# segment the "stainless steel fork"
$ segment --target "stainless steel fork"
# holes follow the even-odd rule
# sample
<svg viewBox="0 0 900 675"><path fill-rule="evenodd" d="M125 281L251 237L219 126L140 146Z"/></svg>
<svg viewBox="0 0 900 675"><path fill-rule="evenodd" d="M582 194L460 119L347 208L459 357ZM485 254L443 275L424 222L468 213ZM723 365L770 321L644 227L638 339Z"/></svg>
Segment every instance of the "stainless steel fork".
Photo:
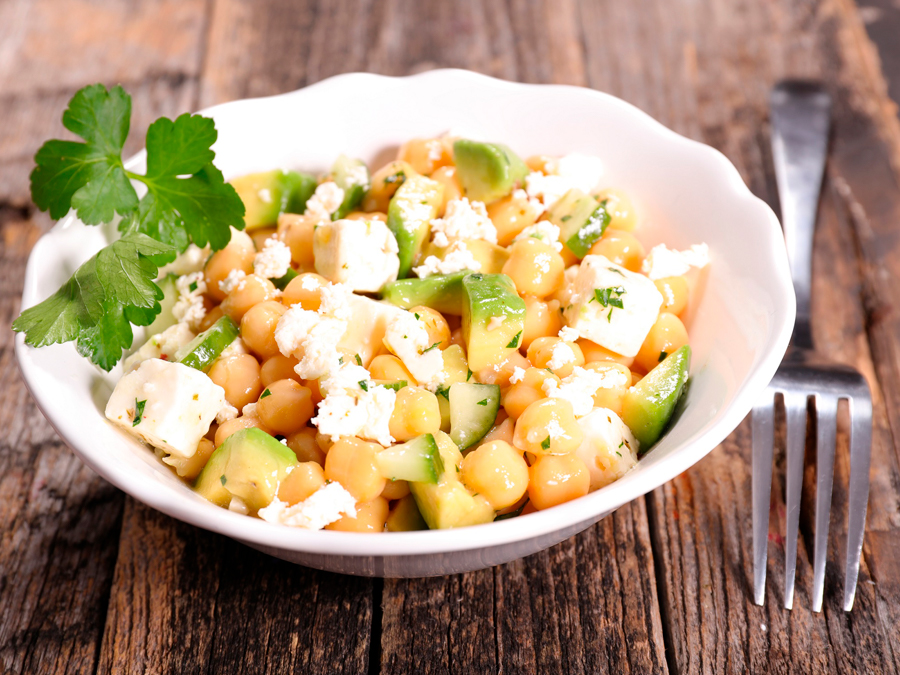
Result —
<svg viewBox="0 0 900 675"><path fill-rule="evenodd" d="M817 84L788 80L775 86L770 97L773 154L786 243L797 302L797 316L789 350L763 397L752 411L753 461L752 483L754 594L756 605L764 603L774 436L774 397L782 395L786 416L786 525L784 607L791 610L793 602L808 406L810 398L815 404L817 465L814 552L813 611L821 611L823 595L835 451L838 401L848 399L850 410L850 455L849 510L843 609L849 612L854 602L864 530L868 496L872 430L872 406L869 386L861 374L849 366L832 363L813 350L810 316L811 267L814 225L827 152L831 97Z"/></svg>

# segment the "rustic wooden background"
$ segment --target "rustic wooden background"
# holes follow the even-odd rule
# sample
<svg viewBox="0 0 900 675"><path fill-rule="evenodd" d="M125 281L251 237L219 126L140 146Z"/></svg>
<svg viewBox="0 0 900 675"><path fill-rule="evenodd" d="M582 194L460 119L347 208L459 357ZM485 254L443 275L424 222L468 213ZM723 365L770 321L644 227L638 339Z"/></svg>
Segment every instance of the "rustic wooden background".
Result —
<svg viewBox="0 0 900 675"><path fill-rule="evenodd" d="M844 672L900 672L900 474L894 433L900 421L900 317L894 307L900 280L900 124L889 94L900 95L900 10L895 0L675 0L459 0L453 3L418 0L0 0L0 460L0 673L248 672L396 673L569 672ZM495 569L438 579L386 581L341 577L289 565L151 511L105 483L70 454L31 401L17 373L9 324L18 311L24 265L30 248L51 223L29 203L27 182L34 152L42 141L61 132L60 115L71 93L88 82L122 83L134 97L135 118L129 151L138 149L149 121L223 101L289 91L344 71L367 71L399 75L445 66L468 68L506 79L590 86L623 97L681 133L718 147L734 162L755 194L776 205L765 100L772 83L784 76L822 77L835 97L835 135L825 182L815 254L814 335L821 349L862 369L874 388L876 410L869 519L856 606L850 615L840 609L847 460L840 451L824 612L810 613L811 500L804 498L797 595L792 613L779 608L784 549L777 518L770 531L769 603L761 609L750 602L750 430L746 423L693 469L587 531L545 552ZM772 513L784 514L776 488Z"/></svg>

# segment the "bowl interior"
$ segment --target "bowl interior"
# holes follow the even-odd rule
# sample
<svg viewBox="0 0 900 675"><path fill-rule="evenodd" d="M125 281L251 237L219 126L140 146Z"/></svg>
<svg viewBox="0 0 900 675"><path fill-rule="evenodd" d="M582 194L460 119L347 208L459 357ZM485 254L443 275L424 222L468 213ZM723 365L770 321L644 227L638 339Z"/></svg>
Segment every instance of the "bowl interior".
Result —
<svg viewBox="0 0 900 675"><path fill-rule="evenodd" d="M681 417L662 440L628 475L607 488L547 512L457 531L370 535L290 530L220 510L190 491L147 448L106 423L102 411L120 370L105 375L79 356L70 344L30 350L18 335L17 353L25 379L39 406L63 438L93 469L133 496L173 516L274 551L301 551L332 556L416 556L532 540L587 524L677 475L700 459L737 426L770 379L786 349L794 314L794 299L780 227L770 209L750 193L731 164L719 152L676 135L631 106L610 96L574 87L512 84L460 71L435 71L405 79L356 74L340 76L292 94L225 104L208 110L219 130L216 162L227 178L277 167L324 171L341 152L377 165L389 159L404 140L448 133L507 143L522 156L537 154L560 155L574 150L604 159L608 184L627 191L638 207L640 227L636 233L647 247L663 242L675 248L706 241L712 254L705 291L691 318L692 380ZM54 292L84 260L106 243L107 231L86 227L70 216L36 244L27 268L23 307L31 306ZM139 167L144 156L132 160Z"/></svg>

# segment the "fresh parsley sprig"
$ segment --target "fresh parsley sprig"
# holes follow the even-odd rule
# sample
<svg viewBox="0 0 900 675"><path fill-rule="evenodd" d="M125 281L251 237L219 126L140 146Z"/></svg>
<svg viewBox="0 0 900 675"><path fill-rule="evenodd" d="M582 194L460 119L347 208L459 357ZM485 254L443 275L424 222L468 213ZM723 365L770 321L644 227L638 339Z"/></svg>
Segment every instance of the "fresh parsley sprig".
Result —
<svg viewBox="0 0 900 675"><path fill-rule="evenodd" d="M118 214L121 238L92 257L50 298L23 312L13 324L13 330L26 333L26 344L37 347L75 340L79 352L105 370L110 370L133 341L131 325L149 325L159 313L163 293L154 282L160 268L191 243L218 251L230 241L230 228L243 229L244 206L240 198L213 163L215 152L210 148L218 136L213 120L198 115L184 114L173 121L162 116L148 128L146 170L144 175L126 169L121 154L130 129L131 98L119 85L108 91L101 83L80 89L73 97L63 115L63 126L85 141L48 140L38 151L30 178L33 202L58 220L73 209L80 220L89 225L112 222ZM132 181L142 183L147 191L140 199Z"/></svg>

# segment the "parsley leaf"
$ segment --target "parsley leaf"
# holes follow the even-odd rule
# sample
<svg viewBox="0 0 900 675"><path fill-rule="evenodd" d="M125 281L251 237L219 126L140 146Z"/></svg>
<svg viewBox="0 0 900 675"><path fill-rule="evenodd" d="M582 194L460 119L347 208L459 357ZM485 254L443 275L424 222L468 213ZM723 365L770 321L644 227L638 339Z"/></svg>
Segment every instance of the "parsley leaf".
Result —
<svg viewBox="0 0 900 675"><path fill-rule="evenodd" d="M488 399L484 399L482 400L477 402L477 405L482 406L487 406L488 402Z"/></svg>
<svg viewBox="0 0 900 675"><path fill-rule="evenodd" d="M13 323L13 330L26 333L26 344L37 347L74 340L80 353L108 372L121 357L123 350L131 346L133 339L131 324L149 325L160 310L159 302L164 294L154 282L160 266L174 260L175 249L139 233L130 233L103 249L82 265L56 293L37 305L24 311Z"/></svg>
<svg viewBox="0 0 900 675"><path fill-rule="evenodd" d="M516 335L506 346L508 348L517 348L523 331L519 331Z"/></svg>
<svg viewBox="0 0 900 675"><path fill-rule="evenodd" d="M262 392L262 393L259 398L259 400L263 400L262 399L272 395L271 391L267 388Z"/></svg>
<svg viewBox="0 0 900 675"><path fill-rule="evenodd" d="M541 442L541 448L545 450L549 450L551 443L551 439L549 435Z"/></svg>
<svg viewBox="0 0 900 675"><path fill-rule="evenodd" d="M368 385L366 381L362 380L358 382L358 383L360 387L364 392L368 392Z"/></svg>

